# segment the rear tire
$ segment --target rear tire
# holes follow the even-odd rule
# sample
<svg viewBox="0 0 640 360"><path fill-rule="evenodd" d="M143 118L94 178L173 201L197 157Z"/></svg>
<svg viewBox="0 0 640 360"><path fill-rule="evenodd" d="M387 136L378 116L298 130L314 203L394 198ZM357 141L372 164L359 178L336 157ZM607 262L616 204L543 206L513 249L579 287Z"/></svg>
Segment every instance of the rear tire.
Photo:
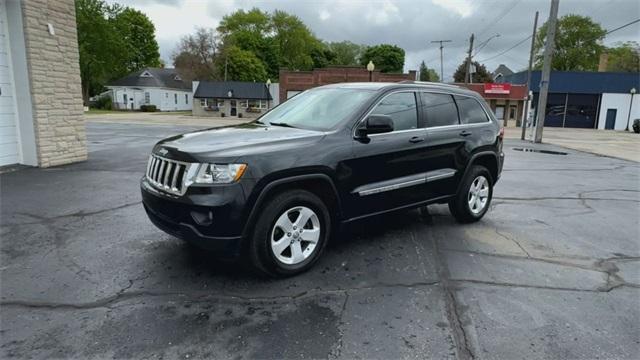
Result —
<svg viewBox="0 0 640 360"><path fill-rule="evenodd" d="M467 175L462 181L459 191L449 203L449 209L451 213L458 222L465 223L469 223L478 221L485 215L489 208L491 202L493 190L493 180L490 173L485 167L473 164Z"/></svg>
<svg viewBox="0 0 640 360"><path fill-rule="evenodd" d="M272 277L284 277L296 275L310 269L321 255L328 241L328 237L331 232L331 220L328 209L322 200L312 193L304 190L291 190L280 193L269 200L261 208L261 213L256 222L249 246L249 254L252 265L260 274Z"/></svg>

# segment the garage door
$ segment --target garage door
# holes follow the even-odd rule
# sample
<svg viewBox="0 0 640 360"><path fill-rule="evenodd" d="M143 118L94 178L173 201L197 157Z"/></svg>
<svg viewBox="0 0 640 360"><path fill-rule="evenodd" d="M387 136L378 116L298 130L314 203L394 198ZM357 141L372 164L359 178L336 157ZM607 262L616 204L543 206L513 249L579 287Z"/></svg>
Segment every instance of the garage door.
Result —
<svg viewBox="0 0 640 360"><path fill-rule="evenodd" d="M12 71L10 64L8 33L6 19L6 7L5 0L0 0L0 166L19 163L18 140L18 135L16 123L16 108L15 104Z"/></svg>

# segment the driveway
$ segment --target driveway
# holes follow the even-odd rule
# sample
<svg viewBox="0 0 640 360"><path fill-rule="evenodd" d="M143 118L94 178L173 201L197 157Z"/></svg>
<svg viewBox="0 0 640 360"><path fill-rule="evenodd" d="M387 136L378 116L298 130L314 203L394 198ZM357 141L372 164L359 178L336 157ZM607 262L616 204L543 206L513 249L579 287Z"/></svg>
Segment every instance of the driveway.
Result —
<svg viewBox="0 0 640 360"><path fill-rule="evenodd" d="M0 358L415 358L506 359L527 358L636 358L640 352L640 230L637 223L640 210L640 164L539 144L535 149L566 151L567 156L513 150L524 146L517 140L506 141L506 164L489 213L479 224L456 225L445 206L430 206L430 216L421 216L415 210L359 223L344 232L312 270L295 278L271 281L255 277L241 265L222 263L151 226L142 209L138 187L152 143L161 138L193 127L88 123L89 162L47 169L28 169L0 175L1 245Z"/></svg>
<svg viewBox="0 0 640 360"><path fill-rule="evenodd" d="M122 111L120 112L90 113L85 113L84 117L87 122L94 123L128 124L145 125L155 125L188 126L216 127L234 125L247 122L248 119L233 117L204 117L192 116L190 112L130 112Z"/></svg>

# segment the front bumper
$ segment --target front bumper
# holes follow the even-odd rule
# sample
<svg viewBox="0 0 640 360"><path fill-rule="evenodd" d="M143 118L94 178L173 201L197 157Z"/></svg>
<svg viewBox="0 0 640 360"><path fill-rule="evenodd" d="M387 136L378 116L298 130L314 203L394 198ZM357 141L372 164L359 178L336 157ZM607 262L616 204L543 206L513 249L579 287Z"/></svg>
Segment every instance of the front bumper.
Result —
<svg viewBox="0 0 640 360"><path fill-rule="evenodd" d="M241 223L242 211L245 201L244 191L240 184L194 188L190 188L184 196L177 196L161 192L155 188L143 177L141 184L142 202L149 218L155 226L169 234L189 242L201 248L216 252L222 257L234 258L240 253L243 227Z"/></svg>

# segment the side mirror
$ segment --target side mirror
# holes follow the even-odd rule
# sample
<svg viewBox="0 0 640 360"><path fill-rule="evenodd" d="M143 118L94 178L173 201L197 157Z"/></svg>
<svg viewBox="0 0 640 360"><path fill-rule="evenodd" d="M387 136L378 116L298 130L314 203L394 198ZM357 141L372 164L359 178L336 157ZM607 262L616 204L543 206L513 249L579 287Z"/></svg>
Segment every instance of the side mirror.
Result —
<svg viewBox="0 0 640 360"><path fill-rule="evenodd" d="M394 130L394 126L392 118L386 115L370 115L358 129L357 128L356 134L358 138L366 138L370 134L376 134L392 132Z"/></svg>

